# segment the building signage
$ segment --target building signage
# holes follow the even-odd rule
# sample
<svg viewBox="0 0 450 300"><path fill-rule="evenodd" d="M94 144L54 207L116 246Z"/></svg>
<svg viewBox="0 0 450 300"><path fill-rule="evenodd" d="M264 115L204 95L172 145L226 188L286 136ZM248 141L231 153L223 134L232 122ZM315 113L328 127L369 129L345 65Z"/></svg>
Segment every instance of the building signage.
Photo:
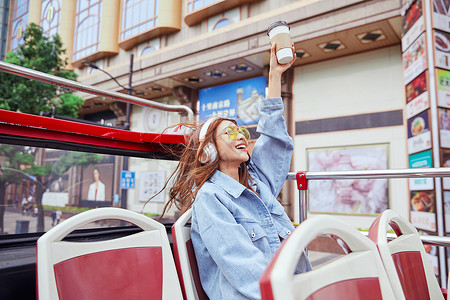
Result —
<svg viewBox="0 0 450 300"><path fill-rule="evenodd" d="M450 70L450 33L436 31L434 32L435 54L435 63L436 67L445 69Z"/></svg>
<svg viewBox="0 0 450 300"><path fill-rule="evenodd" d="M423 93L427 91L427 82L426 78L427 72L424 72L421 74L413 80L408 84L406 85L405 89L406 99L407 103L408 103Z"/></svg>
<svg viewBox="0 0 450 300"><path fill-rule="evenodd" d="M447 233L450 232L450 191L444 191L443 196L444 205L445 221L445 230Z"/></svg>
<svg viewBox="0 0 450 300"><path fill-rule="evenodd" d="M446 168L450 167L450 149L446 149L442 148L440 149L441 155L441 167L445 167ZM443 177L443 189L446 190L450 190L450 177Z"/></svg>
<svg viewBox="0 0 450 300"><path fill-rule="evenodd" d="M449 108L450 108L450 72L445 70L438 69L436 70L437 86L437 98L438 106Z"/></svg>
<svg viewBox="0 0 450 300"><path fill-rule="evenodd" d="M431 148L431 133L429 129L429 122L428 111L425 111L412 118L408 122L408 154L414 153L429 149Z"/></svg>
<svg viewBox="0 0 450 300"><path fill-rule="evenodd" d="M448 148L450 148L450 110L445 108L439 108L439 119L440 137L441 147Z"/></svg>
<svg viewBox="0 0 450 300"><path fill-rule="evenodd" d="M405 17L403 18L402 31L402 51L403 53L421 33L424 32L425 28L424 18L422 12L422 1L418 0L412 5L406 13Z"/></svg>
<svg viewBox="0 0 450 300"><path fill-rule="evenodd" d="M436 207L435 202L435 195L434 191L416 191L411 193L411 223L416 227L425 230L432 231L436 231L436 220L435 211Z"/></svg>
<svg viewBox="0 0 450 300"><path fill-rule="evenodd" d="M409 119L414 116L430 107L429 103L429 99L428 92L424 92L417 97L415 99L406 104L406 118Z"/></svg>
<svg viewBox="0 0 450 300"><path fill-rule="evenodd" d="M204 121L210 117L221 116L236 119L239 125L248 124L255 124L259 121L260 114L258 105L260 100L265 98L265 91L267 84L266 78L262 76L254 78L209 88L203 89L199 91L199 113L200 119Z"/></svg>
<svg viewBox="0 0 450 300"><path fill-rule="evenodd" d="M435 0L433 0L433 19L432 17L433 27L435 28L443 31L450 32L450 16L446 15L449 13L450 9L450 5L449 1Z"/></svg>
<svg viewBox="0 0 450 300"><path fill-rule="evenodd" d="M403 63L405 84L410 82L420 74L427 69L427 58L426 51L425 34L422 34L417 40L413 42L409 48L403 53L402 58Z"/></svg>
<svg viewBox="0 0 450 300"><path fill-rule="evenodd" d="M409 156L409 168L432 168L432 154L431 149L423 152L417 153ZM409 186L410 190L433 190L434 188L433 178L409 178Z"/></svg>

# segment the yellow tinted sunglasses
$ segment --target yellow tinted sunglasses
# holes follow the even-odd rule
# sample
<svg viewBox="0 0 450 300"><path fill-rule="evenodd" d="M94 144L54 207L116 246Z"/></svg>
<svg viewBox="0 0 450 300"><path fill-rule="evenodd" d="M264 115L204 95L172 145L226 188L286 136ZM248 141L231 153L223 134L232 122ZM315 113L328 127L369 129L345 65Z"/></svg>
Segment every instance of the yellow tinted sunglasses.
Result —
<svg viewBox="0 0 450 300"><path fill-rule="evenodd" d="M244 136L246 140L250 140L250 134L247 128L243 127L232 126L228 126L227 128L226 126L226 133L228 134L229 138L233 140L238 138L238 133L240 133Z"/></svg>

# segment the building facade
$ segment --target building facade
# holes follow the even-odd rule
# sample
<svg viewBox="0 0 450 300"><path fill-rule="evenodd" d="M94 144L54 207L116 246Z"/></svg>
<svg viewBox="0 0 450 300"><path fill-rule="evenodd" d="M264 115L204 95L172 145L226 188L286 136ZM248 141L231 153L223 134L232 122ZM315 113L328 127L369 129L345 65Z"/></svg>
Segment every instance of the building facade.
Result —
<svg viewBox="0 0 450 300"><path fill-rule="evenodd" d="M79 75L79 81L104 89L126 93L131 78L134 95L163 103L188 105L201 116L225 111L230 115L237 114L237 104L227 107L229 97L240 93L234 86L239 83L254 85L252 80L266 76L270 47L267 28L273 21L284 20L289 24L291 35L298 57L294 67L286 74L283 84L283 97L286 104L286 120L295 144L292 170L334 170L386 168L393 169L407 167L405 119L403 113L405 102L403 79L401 42L402 30L402 0L371 1L289 0L280 1L258 0L169 0L165 1L147 0L122 1L118 0L11 0L9 6L7 49L14 51L22 42L22 32L30 22L40 24L49 35L57 33L61 36L70 65ZM409 218L409 198L407 181L397 180L395 184L390 182L320 183L311 186L311 213L335 213L359 227L368 228L376 213L389 207ZM180 120L179 115L137 106L131 106L130 120L126 120L126 106L113 100L79 93L86 100L79 117L120 127L129 121L132 130L158 132ZM299 213L294 200L298 197L294 184L287 184L281 199L292 217ZM148 170L159 171L167 168L159 163L160 168L131 159L129 169L138 172ZM128 207L138 209L143 203L128 200ZM88 65L93 63L116 79L119 84L106 74ZM206 100L209 90L218 97L217 101ZM255 121L245 123L255 132ZM378 199L376 203L366 202L369 196ZM134 191L129 190L129 199L133 199ZM356 185L359 193L353 192Z"/></svg>

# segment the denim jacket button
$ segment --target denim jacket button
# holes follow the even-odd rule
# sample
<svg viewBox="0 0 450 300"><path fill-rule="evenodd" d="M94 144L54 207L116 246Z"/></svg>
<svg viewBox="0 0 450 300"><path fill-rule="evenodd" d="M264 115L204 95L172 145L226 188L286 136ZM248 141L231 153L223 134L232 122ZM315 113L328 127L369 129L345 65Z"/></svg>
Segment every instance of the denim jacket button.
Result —
<svg viewBox="0 0 450 300"><path fill-rule="evenodd" d="M290 232L292 231L288 230L286 232L288 235L292 233Z"/></svg>
<svg viewBox="0 0 450 300"><path fill-rule="evenodd" d="M251 237L252 236L253 239L256 235L252 229Z"/></svg>

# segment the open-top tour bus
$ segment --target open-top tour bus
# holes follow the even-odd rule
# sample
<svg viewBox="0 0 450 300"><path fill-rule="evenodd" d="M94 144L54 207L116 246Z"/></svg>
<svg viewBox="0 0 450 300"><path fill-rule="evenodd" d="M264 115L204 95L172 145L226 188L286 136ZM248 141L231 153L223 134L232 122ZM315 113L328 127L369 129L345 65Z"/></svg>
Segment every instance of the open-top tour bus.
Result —
<svg viewBox="0 0 450 300"><path fill-rule="evenodd" d="M0 238L0 299L107 299L207 299L200 285L189 230L190 210L180 217L175 210L169 211L167 219L157 220L150 218L161 212L164 205L164 196L143 208L146 200L161 189L167 177L175 167L177 155L185 143L184 135L175 133L153 133L133 131L73 120L31 115L18 112L0 110L0 194L0 219L2 227ZM446 297L448 271L441 269L438 275L429 261L424 245L450 247L450 238L435 236L421 236L409 222L390 210L381 213L372 225L368 233L361 232L332 216L318 215L307 219L308 205L307 195L308 181L333 179L441 177L450 175L450 171L445 168L421 169L290 173L286 180L294 180L300 192L294 222L300 224L289 238L285 240L260 280L262 299L438 299ZM119 93L105 91L93 87L6 63L0 62L0 71L140 106L142 110L155 109L170 113L171 124L195 118L187 106L163 104ZM307 248L314 268L310 273L294 274L295 267L303 248ZM19 155L33 155L34 162L21 162L14 167L12 160ZM27 171L34 166L45 167L49 172L32 175ZM318 238L328 240L319 249L313 245Z"/></svg>

